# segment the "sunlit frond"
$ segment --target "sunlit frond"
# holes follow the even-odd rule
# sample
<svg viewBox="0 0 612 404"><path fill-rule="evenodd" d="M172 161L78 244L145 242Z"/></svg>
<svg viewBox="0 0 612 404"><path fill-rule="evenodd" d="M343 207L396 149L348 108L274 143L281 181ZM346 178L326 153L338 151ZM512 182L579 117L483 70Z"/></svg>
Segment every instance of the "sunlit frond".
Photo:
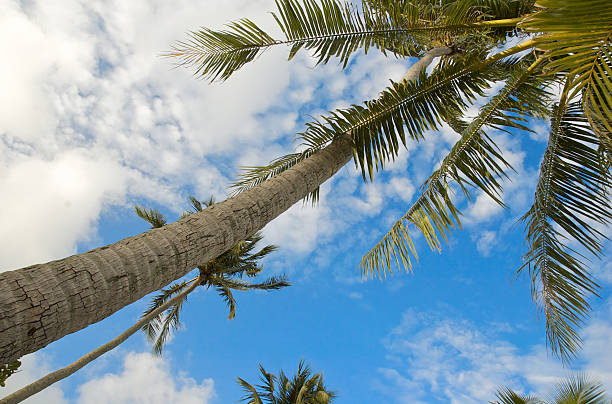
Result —
<svg viewBox="0 0 612 404"><path fill-rule="evenodd" d="M584 0L578 1L556 0L538 0L537 5L542 9L525 19L519 26L527 31L540 34L536 39L538 48L545 51L549 61L547 68L553 72L562 72L573 78L569 87L570 93L568 99L581 92L587 118L596 130L601 124L609 137L612 132L612 10L609 0Z"/></svg>
<svg viewBox="0 0 612 404"><path fill-rule="evenodd" d="M167 223L162 213L157 210L152 208L148 209L143 207L135 206L135 211L137 215L146 221L151 224L151 228L158 228L162 227Z"/></svg>
<svg viewBox="0 0 612 404"><path fill-rule="evenodd" d="M515 67L504 88L489 101L481 110L478 116L468 125L451 117L448 122L461 133L461 137L444 159L439 167L421 187L421 195L402 218L397 221L378 244L362 258L361 267L363 276L386 276L387 272L391 273L393 263L407 270L411 269L411 256L418 256L407 227L411 224L424 235L431 249L440 249L440 237L446 240L451 230L460 225L459 212L453 201L449 186L451 182L457 184L466 196L470 197L470 188L475 187L483 191L502 206L500 178L505 176L509 165L504 159L497 147L481 128L486 127L501 130L515 129L529 130L524 124L526 117L541 117L546 114L546 106L550 96L542 86L542 78L534 73L540 60L528 66L522 63Z"/></svg>
<svg viewBox="0 0 612 404"><path fill-rule="evenodd" d="M523 218L526 223L527 237L530 249L524 258L532 279L532 291L534 298L540 305L546 317L547 340L553 352L565 360L574 356L581 343L578 331L590 309L587 297L596 294L598 286L570 242L575 241L597 257L601 252L601 243L605 236L598 227L609 225L612 220L612 207L609 197L609 191L612 184L610 172L599 164L598 148L599 140L590 127L580 104L576 103L567 106L562 102L556 109L552 119L548 145L543 159L533 205Z"/></svg>
<svg viewBox="0 0 612 404"><path fill-rule="evenodd" d="M242 175L232 186L238 191L244 191L288 169L329 144L335 137L349 132L354 141L355 162L361 169L364 178L372 178L374 171L384 168L385 162L392 161L398 153L401 146L406 144L408 136L411 140L421 140L425 131L438 128L441 121L448 120L459 114L466 105L465 100L469 101L479 95L483 95L490 85L490 80L497 80L517 62L511 60L482 66L482 59L477 55L458 62L449 61L440 65L428 76L422 75L416 83L394 83L384 91L377 100L335 111L320 120L306 124L306 130L297 136L305 147L303 153L295 153L281 157L266 166L247 168ZM448 100L455 101L449 105Z"/></svg>

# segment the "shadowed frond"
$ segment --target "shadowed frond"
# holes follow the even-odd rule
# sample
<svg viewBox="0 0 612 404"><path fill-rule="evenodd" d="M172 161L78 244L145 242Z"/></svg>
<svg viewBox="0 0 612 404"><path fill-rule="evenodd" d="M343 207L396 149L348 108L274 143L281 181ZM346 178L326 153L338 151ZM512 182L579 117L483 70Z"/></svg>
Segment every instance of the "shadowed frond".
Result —
<svg viewBox="0 0 612 404"><path fill-rule="evenodd" d="M143 207L135 206L135 210L137 215L146 221L151 224L151 228L158 228L162 227L167 223L162 213L157 210L152 208L148 209Z"/></svg>
<svg viewBox="0 0 612 404"><path fill-rule="evenodd" d="M377 8L364 1L360 8L350 3L337 0L276 0L277 12L271 13L284 34L284 39L274 39L250 20L244 19L230 23L225 30L215 31L205 28L191 33L187 41L178 42L166 56L178 57L182 64L196 67L195 74L210 80L225 80L241 67L255 59L260 53L271 46L284 44L290 46L289 60L302 48L313 51L318 63L326 63L332 58L337 58L345 68L352 54L362 48L366 52L373 47L384 52L389 51L398 56L418 56L436 44L449 43L452 34L479 32L488 32L489 28L485 26L470 24L474 20L457 18L444 20L427 20L422 5L405 2L390 2L383 8Z"/></svg>
<svg viewBox="0 0 612 404"><path fill-rule="evenodd" d="M486 127L501 130L513 129L529 130L524 124L526 117L541 117L545 115L549 94L542 86L542 78L534 73L541 59L528 66L524 63L515 66L504 88L489 101L481 110L478 116L468 125L459 120L452 118L448 120L452 127L461 133L461 137L444 159L439 167L421 187L421 195L404 216L397 221L378 244L362 258L361 264L362 276L386 276L387 272L391 273L393 263L407 270L411 269L411 256L417 256L408 228L409 223L414 225L425 237L430 247L439 250L440 246L439 236L446 240L451 230L460 225L459 216L460 212L453 203L449 186L451 182L457 184L467 197L471 197L469 187L475 187L483 191L498 203L502 205L500 177L506 177L506 170L511 167L504 159L497 147L481 128Z"/></svg>
<svg viewBox="0 0 612 404"><path fill-rule="evenodd" d="M142 326L141 330L144 332L149 342L153 343L153 352L158 355L162 355L163 347L172 330L177 330L180 326L180 320L179 316L181 307L187 296L176 303L163 313L153 319L148 323ZM179 294L198 278L174 284L167 288L161 290L161 293L155 296L147 309L141 317L144 317L151 313L173 297Z"/></svg>
<svg viewBox="0 0 612 404"><path fill-rule="evenodd" d="M542 9L525 19L519 26L529 32L540 33L536 38L538 48L545 51L549 61L546 68L553 72L562 72L573 78L569 86L569 99L581 92L587 118L595 129L601 127L605 128L608 138L612 132L612 10L609 0L584 0L578 1L556 0L538 0L537 5Z"/></svg>
<svg viewBox="0 0 612 404"><path fill-rule="evenodd" d="M578 258L579 254L569 245L573 239L597 257L601 252L601 242L605 237L597 227L608 225L612 220L612 208L608 193L612 184L610 172L599 164L598 149L599 139L592 131L579 103L569 104L566 108L562 100L561 105L555 107L548 144L541 167L533 205L523 218L526 223L527 237L530 250L525 256L525 263L521 270L527 266L532 279L532 294L546 316L547 341L553 353L566 360L574 356L581 343L578 330L590 308L586 298L590 295L596 295L597 285L589 273L585 264Z"/></svg>

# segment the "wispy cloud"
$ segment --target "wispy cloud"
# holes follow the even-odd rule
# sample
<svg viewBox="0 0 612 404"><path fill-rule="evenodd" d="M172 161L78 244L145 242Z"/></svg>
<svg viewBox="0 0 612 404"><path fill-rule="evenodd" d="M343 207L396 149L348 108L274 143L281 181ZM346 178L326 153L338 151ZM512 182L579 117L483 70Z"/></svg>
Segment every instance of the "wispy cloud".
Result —
<svg viewBox="0 0 612 404"><path fill-rule="evenodd" d="M494 397L495 390L503 385L528 393L545 394L553 384L572 370L583 370L604 383L610 392L612 388L612 354L609 349L612 344L612 300L609 300L583 330L584 346L581 356L572 369L563 368L560 363L549 356L544 345L535 345L522 349L512 342L512 333L521 331L507 324L502 325L482 323L478 325L470 321L446 317L438 313L421 313L410 310L403 313L401 323L389 333L384 342L387 352L388 366L379 369L378 387L391 399L399 403L417 402L434 403L442 402L459 403L475 403L486 402Z"/></svg>

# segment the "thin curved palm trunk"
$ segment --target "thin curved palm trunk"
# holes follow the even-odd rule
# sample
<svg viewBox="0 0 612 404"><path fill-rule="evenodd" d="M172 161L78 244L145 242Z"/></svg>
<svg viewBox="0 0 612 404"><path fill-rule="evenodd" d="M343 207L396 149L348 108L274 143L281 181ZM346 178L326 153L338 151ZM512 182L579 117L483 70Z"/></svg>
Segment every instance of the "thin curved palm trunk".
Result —
<svg viewBox="0 0 612 404"><path fill-rule="evenodd" d="M139 330L146 324L177 302L183 299L200 285L201 277L197 277L188 288L153 311L141 319L117 337L105 344L87 354L71 364L63 368L49 374L15 392L5 397L0 399L0 404L16 404L39 392L53 384L66 378L105 353L113 349L122 343Z"/></svg>
<svg viewBox="0 0 612 404"><path fill-rule="evenodd" d="M348 133L337 137L330 145L297 165L258 186L171 224L77 255L0 274L0 363L8 363L37 350L62 337L103 319L129 304L183 276L199 264L214 258L257 231L313 191L331 177L352 158L352 141ZM412 81L432 60L431 53L438 55L440 48L434 48L424 56L427 63L416 62L407 74Z"/></svg>

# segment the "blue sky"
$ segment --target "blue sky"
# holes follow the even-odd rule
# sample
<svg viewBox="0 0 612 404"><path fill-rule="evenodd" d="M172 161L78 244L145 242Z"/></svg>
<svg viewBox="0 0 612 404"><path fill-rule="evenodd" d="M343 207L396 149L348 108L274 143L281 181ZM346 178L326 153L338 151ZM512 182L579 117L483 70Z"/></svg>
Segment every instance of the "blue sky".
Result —
<svg viewBox="0 0 612 404"><path fill-rule="evenodd" d="M530 298L528 279L511 280L526 249L519 217L527 210L535 185L540 158L546 142L546 124L534 122L535 134L492 135L516 170L505 187L506 212L477 192L473 201L462 201L464 231L456 232L441 254L430 252L421 236L415 236L420 259L411 275L400 273L385 281L361 279L358 262L416 197L418 187L457 139L449 129L429 134L423 143L409 146L373 183L364 183L351 163L323 187L318 207L296 205L265 228L265 241L281 248L264 262L267 275L286 273L294 286L271 293L238 293L237 318L229 322L222 300L212 291L196 290L183 311L184 328L174 335L162 359L152 356L143 335L137 335L70 378L26 401L32 403L234 403L242 396L235 377L256 383L258 362L271 372L293 372L302 357L317 371L324 371L328 386L340 393L336 403L477 403L492 399L496 386L504 384L523 391L542 393L568 371L546 353L543 324ZM187 195L225 197L239 166L264 163L293 149L293 136L311 116L375 96L393 79L400 79L412 61L386 59L375 51L357 55L346 72L333 63L316 68L306 52L286 63L287 49L272 49L227 82L210 85L158 56L188 31L202 25L216 28L233 19L247 16L272 32L272 0L196 1L0 1L0 190L0 272L88 250L146 230L149 226L132 212L135 204L159 208L172 221L187 207ZM23 359L23 370L11 378L0 394L8 393L54 369L62 367L115 336L134 322L149 303L146 297L109 318ZM602 287L601 298L592 301L594 312L583 330L584 350L572 367L596 375L612 392L612 299L612 261L593 261L592 269Z"/></svg>

